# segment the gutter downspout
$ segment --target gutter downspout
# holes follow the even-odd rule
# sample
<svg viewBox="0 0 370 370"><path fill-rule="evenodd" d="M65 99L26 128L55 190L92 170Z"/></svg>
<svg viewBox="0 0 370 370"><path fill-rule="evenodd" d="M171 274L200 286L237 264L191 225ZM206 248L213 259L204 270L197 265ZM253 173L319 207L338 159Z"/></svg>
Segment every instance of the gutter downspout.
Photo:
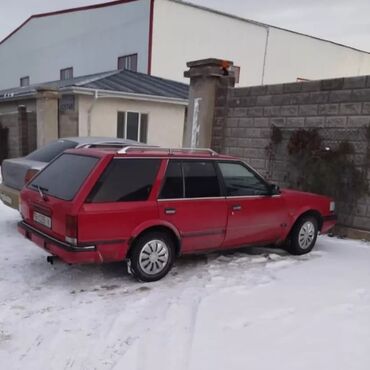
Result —
<svg viewBox="0 0 370 370"><path fill-rule="evenodd" d="M91 136L91 114L94 107L99 97L98 92L98 90L94 90L94 98L87 112L88 117L87 118L87 136Z"/></svg>
<svg viewBox="0 0 370 370"><path fill-rule="evenodd" d="M265 47L263 63L263 68L262 73L261 84L264 85L265 73L265 72L267 61L268 45L269 43L270 27L267 27L266 31L267 31Z"/></svg>

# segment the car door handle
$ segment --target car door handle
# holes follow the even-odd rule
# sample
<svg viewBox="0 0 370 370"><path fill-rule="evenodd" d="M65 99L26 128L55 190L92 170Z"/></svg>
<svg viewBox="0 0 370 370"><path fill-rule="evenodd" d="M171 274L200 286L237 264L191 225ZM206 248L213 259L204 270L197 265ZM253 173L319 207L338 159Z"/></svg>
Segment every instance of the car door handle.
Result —
<svg viewBox="0 0 370 370"><path fill-rule="evenodd" d="M165 208L165 213L169 215L177 214L176 213L176 209L174 208Z"/></svg>
<svg viewBox="0 0 370 370"><path fill-rule="evenodd" d="M241 211L242 210L242 206L240 205L233 205L232 207L232 211Z"/></svg>

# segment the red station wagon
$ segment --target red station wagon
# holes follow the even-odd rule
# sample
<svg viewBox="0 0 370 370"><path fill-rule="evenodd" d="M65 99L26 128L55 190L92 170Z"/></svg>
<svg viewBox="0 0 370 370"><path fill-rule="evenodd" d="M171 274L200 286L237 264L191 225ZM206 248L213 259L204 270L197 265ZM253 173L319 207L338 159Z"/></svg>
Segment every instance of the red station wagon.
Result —
<svg viewBox="0 0 370 370"><path fill-rule="evenodd" d="M314 246L318 232L327 233L335 224L334 201L324 196L290 190L282 190L266 181L252 168L237 158L221 155L207 149L173 149L142 147L127 147L119 151L96 149L68 150L58 157L30 181L22 191L20 211L23 219L18 226L20 232L52 255L70 264L81 263L97 263L127 260L130 270L141 281L155 281L165 276L172 266L176 256L216 250L225 250L252 245L272 245L283 246L292 254L304 254L310 252Z"/></svg>

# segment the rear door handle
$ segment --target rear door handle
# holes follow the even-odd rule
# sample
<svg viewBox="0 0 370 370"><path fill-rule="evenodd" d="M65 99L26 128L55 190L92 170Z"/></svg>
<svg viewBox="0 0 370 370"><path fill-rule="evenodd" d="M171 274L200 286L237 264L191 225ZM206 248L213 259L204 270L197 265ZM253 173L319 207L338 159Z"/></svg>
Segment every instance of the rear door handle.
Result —
<svg viewBox="0 0 370 370"><path fill-rule="evenodd" d="M174 208L165 208L165 213L169 215L177 214L176 213L176 209Z"/></svg>
<svg viewBox="0 0 370 370"><path fill-rule="evenodd" d="M242 210L242 206L240 205L233 205L232 207L232 211L241 211Z"/></svg>

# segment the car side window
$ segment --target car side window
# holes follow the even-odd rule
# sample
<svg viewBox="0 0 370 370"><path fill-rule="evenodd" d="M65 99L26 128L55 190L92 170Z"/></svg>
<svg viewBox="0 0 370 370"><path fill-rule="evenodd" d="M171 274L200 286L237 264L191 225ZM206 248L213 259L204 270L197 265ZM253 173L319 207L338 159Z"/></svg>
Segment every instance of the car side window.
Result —
<svg viewBox="0 0 370 370"><path fill-rule="evenodd" d="M191 198L217 197L221 195L220 187L215 167L213 161L203 161L194 160L190 161L183 161L183 170L185 182L185 198Z"/></svg>
<svg viewBox="0 0 370 370"><path fill-rule="evenodd" d="M252 171L246 167L239 163L225 162L219 162L218 164L224 180L226 188L226 196L244 196L263 195L267 195L268 191L266 183L261 179Z"/></svg>
<svg viewBox="0 0 370 370"><path fill-rule="evenodd" d="M87 199L87 203L129 202L132 201L144 201L148 199L160 165L161 159L113 159L98 180Z"/></svg>
<svg viewBox="0 0 370 370"><path fill-rule="evenodd" d="M167 167L164 183L160 194L159 199L176 199L184 197L184 185L182 173L182 165L181 161L176 161L170 160Z"/></svg>

